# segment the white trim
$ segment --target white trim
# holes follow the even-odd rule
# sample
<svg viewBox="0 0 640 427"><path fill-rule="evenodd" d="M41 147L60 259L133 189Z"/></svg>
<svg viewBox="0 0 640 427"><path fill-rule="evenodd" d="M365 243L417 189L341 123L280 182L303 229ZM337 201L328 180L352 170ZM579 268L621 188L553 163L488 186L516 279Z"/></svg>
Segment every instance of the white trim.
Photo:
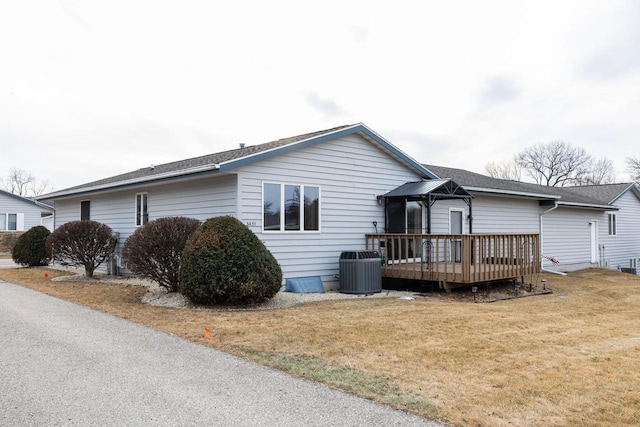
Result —
<svg viewBox="0 0 640 427"><path fill-rule="evenodd" d="M322 227L321 215L322 205L322 189L320 185L312 184L304 184L288 182L266 181L262 181L261 186L261 229L262 233L271 234L320 234ZM280 222L278 230L265 230L264 223L264 188L265 184L276 185L280 186ZM301 195L299 216L301 230L285 230L285 215L284 211L285 199L285 186L293 186L300 187ZM318 230L304 230L304 188L309 187L318 188Z"/></svg>
<svg viewBox="0 0 640 427"><path fill-rule="evenodd" d="M592 219L589 221L590 233L590 258L591 258L590 262L593 264L598 263L599 234L598 226L599 224L597 219Z"/></svg>
<svg viewBox="0 0 640 427"><path fill-rule="evenodd" d="M612 237L616 237L618 235L617 232L618 225L617 222L617 213L615 212L608 212L607 215L607 235ZM612 218L613 220L613 225L612 222ZM613 234L612 231L612 227L613 229Z"/></svg>
<svg viewBox="0 0 640 427"><path fill-rule="evenodd" d="M85 193L92 192L104 189L112 189L124 186L136 184L143 184L147 182L172 177L192 174L202 172L219 170L220 166L219 164L209 164L207 165L183 169L175 171L135 178L127 180L106 183L89 187L77 188L46 194L38 197L44 200L48 200L68 196L72 196L79 193Z"/></svg>
<svg viewBox="0 0 640 427"><path fill-rule="evenodd" d="M549 194L533 193L505 190L477 187L463 186L462 187L469 192L478 192L485 193L500 194L533 198L547 199L560 200L562 196L558 196Z"/></svg>
<svg viewBox="0 0 640 427"><path fill-rule="evenodd" d="M591 208L595 209L612 210L619 210L618 208L613 206L607 205L587 204L576 202L566 202L558 201L559 206L574 207Z"/></svg>
<svg viewBox="0 0 640 427"><path fill-rule="evenodd" d="M23 213L17 213L16 216L16 231L25 231L25 214Z"/></svg>
<svg viewBox="0 0 640 427"><path fill-rule="evenodd" d="M452 233L451 220L451 213L454 212L460 212L461 214L461 234L467 234L465 230L465 209L461 208L454 208L450 207L449 209L448 218L448 230L449 234L454 234Z"/></svg>
<svg viewBox="0 0 640 427"><path fill-rule="evenodd" d="M140 192L135 194L134 213L134 221L135 227L140 227L144 225L149 221L148 206L149 202L148 197L148 192ZM145 196L140 198L141 203L144 201L143 207L140 208L140 217L138 214L138 196Z"/></svg>

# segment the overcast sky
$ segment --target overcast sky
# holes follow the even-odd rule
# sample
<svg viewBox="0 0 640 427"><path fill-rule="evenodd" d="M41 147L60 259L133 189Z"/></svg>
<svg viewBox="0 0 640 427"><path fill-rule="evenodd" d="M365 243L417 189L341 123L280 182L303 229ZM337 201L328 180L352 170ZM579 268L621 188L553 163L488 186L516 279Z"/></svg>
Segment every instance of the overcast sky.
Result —
<svg viewBox="0 0 640 427"><path fill-rule="evenodd" d="M14 166L51 183L57 190L144 167L235 148L242 142L250 145L360 121L420 162L484 172L487 162L509 160L526 146L560 140L582 148L595 157L608 157L614 163L619 181L630 181L623 159L640 154L640 1L584 1L318 1L179 1L6 0L0 5L0 177Z"/></svg>

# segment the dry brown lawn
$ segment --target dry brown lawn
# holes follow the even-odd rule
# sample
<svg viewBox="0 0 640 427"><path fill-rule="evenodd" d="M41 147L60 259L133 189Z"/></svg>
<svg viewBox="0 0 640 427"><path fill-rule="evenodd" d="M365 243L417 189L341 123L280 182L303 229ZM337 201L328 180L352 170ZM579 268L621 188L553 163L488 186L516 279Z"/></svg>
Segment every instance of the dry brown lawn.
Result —
<svg viewBox="0 0 640 427"><path fill-rule="evenodd" d="M530 278L538 283L544 277L553 294L490 303L473 303L467 298L437 294L411 301L363 298L317 302L286 309L267 311L220 311L175 309L143 305L139 301L146 289L131 285L109 285L100 283L52 282L50 277L67 273L41 268L0 269L0 278L146 325L191 340L326 383L428 417L456 425L507 426L591 425L598 426L640 425L640 277L604 270L586 270L566 276L546 275ZM203 336L204 327L212 331L209 340Z"/></svg>

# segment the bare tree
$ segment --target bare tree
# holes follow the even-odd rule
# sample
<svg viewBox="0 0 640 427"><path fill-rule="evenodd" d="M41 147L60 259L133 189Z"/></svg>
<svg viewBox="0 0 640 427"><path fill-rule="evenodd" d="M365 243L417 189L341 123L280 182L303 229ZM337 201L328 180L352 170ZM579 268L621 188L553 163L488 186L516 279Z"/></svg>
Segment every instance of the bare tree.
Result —
<svg viewBox="0 0 640 427"><path fill-rule="evenodd" d="M627 171L630 175L633 181L640 182L640 158L636 157L628 157L630 158L626 158L627 170L626 168Z"/></svg>
<svg viewBox="0 0 640 427"><path fill-rule="evenodd" d="M609 184L615 182L615 171L612 162L608 159L603 157L599 159L594 159L591 161L587 172L575 182L578 185L596 185Z"/></svg>
<svg viewBox="0 0 640 427"><path fill-rule="evenodd" d="M27 197L33 197L52 191L53 187L46 181L41 181L37 179L31 174L21 169L16 168L12 168L4 179L0 178L0 186L7 191L20 196Z"/></svg>
<svg viewBox="0 0 640 427"><path fill-rule="evenodd" d="M522 172L515 160L509 161L504 161L499 163L495 162L490 162L485 165L485 170L487 174L491 177L500 179L516 181L521 181L521 176Z"/></svg>
<svg viewBox="0 0 640 427"><path fill-rule="evenodd" d="M565 142L559 141L555 141L547 144L537 144L526 149L517 155L516 160L517 164L526 171L529 176L538 184L550 186L562 186L578 184L589 171L592 159L583 148L574 147Z"/></svg>
<svg viewBox="0 0 640 427"><path fill-rule="evenodd" d="M31 197L39 196L53 191L54 189L53 185L48 182L50 181L44 180L34 180L33 184L30 187L30 193L29 191Z"/></svg>

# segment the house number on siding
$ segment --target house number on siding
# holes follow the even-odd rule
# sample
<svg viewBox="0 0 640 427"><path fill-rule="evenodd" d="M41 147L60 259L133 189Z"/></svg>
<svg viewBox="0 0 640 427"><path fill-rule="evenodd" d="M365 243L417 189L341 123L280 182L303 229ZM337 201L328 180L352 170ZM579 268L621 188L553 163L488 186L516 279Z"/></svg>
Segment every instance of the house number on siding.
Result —
<svg viewBox="0 0 640 427"><path fill-rule="evenodd" d="M253 226L257 226L257 221L246 221L245 224L250 227Z"/></svg>

